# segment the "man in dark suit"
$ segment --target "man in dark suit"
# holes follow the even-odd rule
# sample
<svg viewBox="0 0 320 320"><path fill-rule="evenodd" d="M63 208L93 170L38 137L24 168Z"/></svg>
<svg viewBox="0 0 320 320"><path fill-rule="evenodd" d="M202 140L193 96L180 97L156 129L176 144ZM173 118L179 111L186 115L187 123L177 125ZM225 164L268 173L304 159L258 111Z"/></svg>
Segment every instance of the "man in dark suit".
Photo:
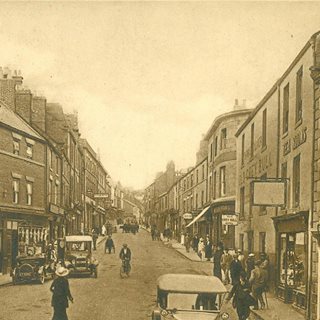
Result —
<svg viewBox="0 0 320 320"><path fill-rule="evenodd" d="M243 271L242 265L238 258L238 254L236 252L233 256L233 259L230 265L231 285L232 284L233 286L240 282L240 277L241 271Z"/></svg>

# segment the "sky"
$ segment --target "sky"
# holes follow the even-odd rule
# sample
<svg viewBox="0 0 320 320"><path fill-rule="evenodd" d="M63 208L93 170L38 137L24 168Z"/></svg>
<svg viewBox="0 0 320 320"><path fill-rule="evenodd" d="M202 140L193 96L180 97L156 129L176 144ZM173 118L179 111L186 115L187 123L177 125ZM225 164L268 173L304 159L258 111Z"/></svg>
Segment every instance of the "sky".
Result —
<svg viewBox="0 0 320 320"><path fill-rule="evenodd" d="M233 109L234 99L245 100L248 107L253 109L289 65L312 35L320 29L320 2L201 2L1 2L0 33L0 66L21 70L25 85L35 93L46 96L49 102L59 102L67 113L77 110L82 137L87 139L95 151L99 150L102 162L114 181L121 181L122 185L140 190L152 182L157 172L165 170L168 161L174 160L177 170L195 165L195 157L202 135L206 133L216 116Z"/></svg>

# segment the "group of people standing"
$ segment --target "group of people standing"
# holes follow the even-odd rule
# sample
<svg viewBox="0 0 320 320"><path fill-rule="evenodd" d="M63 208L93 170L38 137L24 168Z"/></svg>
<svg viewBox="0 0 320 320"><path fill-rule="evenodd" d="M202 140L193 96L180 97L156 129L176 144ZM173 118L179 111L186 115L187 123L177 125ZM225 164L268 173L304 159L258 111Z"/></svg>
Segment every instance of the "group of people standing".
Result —
<svg viewBox="0 0 320 320"><path fill-rule="evenodd" d="M189 252L191 247L198 255L203 260L213 260L213 275L217 277L226 284L232 284L232 289L226 301L233 299L233 307L237 309L239 320L245 320L249 317L250 311L250 307L264 309L266 303L263 298L263 293L268 290L269 272L269 259L266 253L260 253L258 258L251 252L246 259L240 248L237 250L225 248L222 242L218 242L217 246L213 244L208 234L205 239L196 234L191 238L187 232L185 235L185 243L186 251Z"/></svg>

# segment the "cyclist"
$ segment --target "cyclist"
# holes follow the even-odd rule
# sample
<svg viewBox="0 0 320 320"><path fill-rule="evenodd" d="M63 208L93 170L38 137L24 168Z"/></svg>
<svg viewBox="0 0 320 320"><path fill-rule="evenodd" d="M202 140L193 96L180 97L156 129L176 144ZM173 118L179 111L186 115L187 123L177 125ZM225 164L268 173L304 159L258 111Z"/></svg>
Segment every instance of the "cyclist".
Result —
<svg viewBox="0 0 320 320"><path fill-rule="evenodd" d="M119 256L123 263L127 263L127 265L128 269L125 271L129 272L130 270L131 251L126 243L124 243L119 255Z"/></svg>

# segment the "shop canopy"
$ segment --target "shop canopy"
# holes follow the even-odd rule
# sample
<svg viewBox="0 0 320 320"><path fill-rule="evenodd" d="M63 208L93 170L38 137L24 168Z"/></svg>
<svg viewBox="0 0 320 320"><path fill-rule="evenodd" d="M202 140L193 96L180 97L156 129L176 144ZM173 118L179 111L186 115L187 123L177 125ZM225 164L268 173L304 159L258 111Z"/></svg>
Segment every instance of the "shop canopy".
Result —
<svg viewBox="0 0 320 320"><path fill-rule="evenodd" d="M199 215L194 218L186 227L187 228L194 224L197 221L209 210L210 210L210 206L208 206L202 210Z"/></svg>

